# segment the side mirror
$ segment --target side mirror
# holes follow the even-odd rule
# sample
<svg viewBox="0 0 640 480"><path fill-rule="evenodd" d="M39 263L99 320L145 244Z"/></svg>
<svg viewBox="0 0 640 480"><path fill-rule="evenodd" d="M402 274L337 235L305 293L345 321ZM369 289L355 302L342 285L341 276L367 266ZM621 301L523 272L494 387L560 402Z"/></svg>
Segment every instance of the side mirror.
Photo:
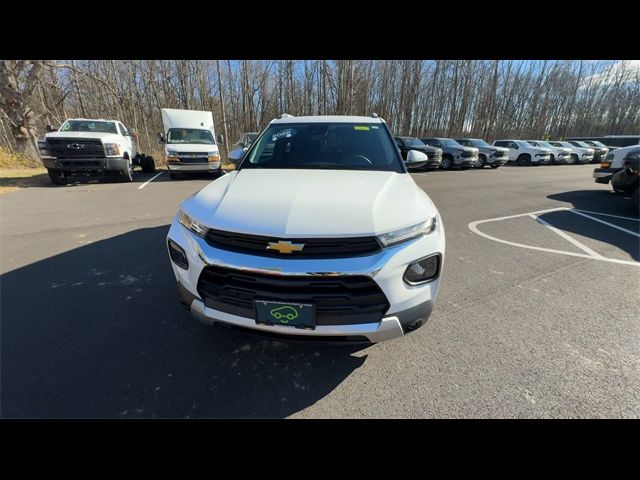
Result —
<svg viewBox="0 0 640 480"><path fill-rule="evenodd" d="M223 135L221 133L219 136L218 134L218 139L217 139L219 144L222 145L226 144L225 143L225 140Z"/></svg>
<svg viewBox="0 0 640 480"><path fill-rule="evenodd" d="M165 142L165 137L163 133L158 133L158 143L160 144L164 144Z"/></svg>
<svg viewBox="0 0 640 480"><path fill-rule="evenodd" d="M240 162L243 158L245 154L245 150L242 148L238 148L240 149L235 149L229 152L227 157L228 161L234 164L236 164Z"/></svg>
<svg viewBox="0 0 640 480"><path fill-rule="evenodd" d="M406 158L405 164L407 168L420 168L424 166L428 161L428 157L425 153L418 151L414 150L410 150L407 155L407 160Z"/></svg>

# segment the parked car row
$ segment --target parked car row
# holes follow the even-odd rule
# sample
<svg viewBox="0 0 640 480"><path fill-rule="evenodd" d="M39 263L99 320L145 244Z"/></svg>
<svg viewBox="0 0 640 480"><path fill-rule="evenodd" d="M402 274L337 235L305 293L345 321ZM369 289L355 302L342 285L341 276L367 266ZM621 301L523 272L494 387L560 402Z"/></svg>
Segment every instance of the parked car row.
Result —
<svg viewBox="0 0 640 480"><path fill-rule="evenodd" d="M592 146L580 141L569 142L559 141L504 139L495 140L491 145L483 139L475 138L444 138L440 137L420 138L405 136L395 136L395 140L404 160L411 149L425 153L430 158L425 168L431 169L438 168L446 169L457 168L461 169L490 167L495 169L508 163L523 165L574 164L583 164L592 162L594 158L603 159L609 150L605 147Z"/></svg>

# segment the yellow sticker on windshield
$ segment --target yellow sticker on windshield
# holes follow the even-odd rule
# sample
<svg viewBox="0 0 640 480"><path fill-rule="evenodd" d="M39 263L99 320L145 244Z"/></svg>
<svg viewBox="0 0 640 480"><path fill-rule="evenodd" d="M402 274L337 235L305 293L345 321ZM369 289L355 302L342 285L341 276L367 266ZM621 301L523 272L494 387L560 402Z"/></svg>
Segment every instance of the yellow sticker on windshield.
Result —
<svg viewBox="0 0 640 480"><path fill-rule="evenodd" d="M367 126L354 126L354 130L368 131L371 129Z"/></svg>

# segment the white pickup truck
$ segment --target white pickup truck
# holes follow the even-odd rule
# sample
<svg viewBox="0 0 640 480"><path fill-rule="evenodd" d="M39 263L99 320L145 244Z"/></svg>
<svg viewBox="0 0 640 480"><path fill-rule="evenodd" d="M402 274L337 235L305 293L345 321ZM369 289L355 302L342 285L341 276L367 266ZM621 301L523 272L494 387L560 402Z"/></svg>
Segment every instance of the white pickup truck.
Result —
<svg viewBox="0 0 640 480"><path fill-rule="evenodd" d="M135 133L130 131L118 120L76 118L66 120L58 131L48 132L39 144L41 159L48 172L51 181L57 185L67 184L70 177L83 176L111 176L125 182L131 182L133 178L132 174L134 166L140 166L143 172L155 172L155 164L153 158L137 152L136 144L134 139Z"/></svg>

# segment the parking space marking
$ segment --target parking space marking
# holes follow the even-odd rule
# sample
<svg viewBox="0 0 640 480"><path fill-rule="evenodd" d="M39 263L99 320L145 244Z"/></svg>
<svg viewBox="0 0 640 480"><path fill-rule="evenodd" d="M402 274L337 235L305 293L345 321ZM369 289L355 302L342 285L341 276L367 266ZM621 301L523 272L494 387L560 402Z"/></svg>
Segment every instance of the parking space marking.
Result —
<svg viewBox="0 0 640 480"><path fill-rule="evenodd" d="M586 214L574 209L569 209L570 212L590 219L616 229L635 236L640 238L640 234L631 230L626 229L617 225L613 224L597 218Z"/></svg>
<svg viewBox="0 0 640 480"><path fill-rule="evenodd" d="M496 242L522 248L577 257L614 263L640 267L640 262L635 261L623 260L606 257L600 255L596 256L589 254L572 252L524 244L513 242L492 236L483 232L478 229L478 225L528 216L537 215L545 213L560 211L572 211L573 209L565 207L556 208L494 218L475 221L468 224L469 229L480 236ZM598 219L585 215L587 217L598 222ZM613 225L606 222L601 222L611 226ZM626 230L634 235L637 233ZM580 213L576 211L571 213Z"/></svg>
<svg viewBox="0 0 640 480"><path fill-rule="evenodd" d="M593 257L603 257L593 250L579 242L572 237L567 234L563 231L553 226L538 216L531 213L529 216L566 240Z"/></svg>
<svg viewBox="0 0 640 480"><path fill-rule="evenodd" d="M144 183L138 187L138 189L142 189L148 184L158 177L164 173L164 171L160 171L160 172Z"/></svg>
<svg viewBox="0 0 640 480"><path fill-rule="evenodd" d="M640 222L640 218L627 217L616 215L609 214L598 212L588 210L578 209L570 209L572 210L580 212L595 214L610 217L622 219L627 220Z"/></svg>

